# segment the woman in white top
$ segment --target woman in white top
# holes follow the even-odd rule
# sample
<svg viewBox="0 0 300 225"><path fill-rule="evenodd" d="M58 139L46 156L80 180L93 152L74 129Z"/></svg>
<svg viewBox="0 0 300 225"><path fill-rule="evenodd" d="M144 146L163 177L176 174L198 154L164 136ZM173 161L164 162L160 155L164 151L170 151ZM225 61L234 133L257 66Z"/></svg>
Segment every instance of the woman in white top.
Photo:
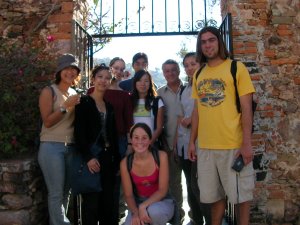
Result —
<svg viewBox="0 0 300 225"><path fill-rule="evenodd" d="M133 109L133 117L134 123L146 123L150 128L152 133L151 144L159 148L162 147L157 143L158 139L162 132L163 128L163 124L164 106L163 102L161 98L157 96L156 90L155 90L152 78L149 72L145 70L140 70L135 73L133 80L133 89L132 93Z"/></svg>

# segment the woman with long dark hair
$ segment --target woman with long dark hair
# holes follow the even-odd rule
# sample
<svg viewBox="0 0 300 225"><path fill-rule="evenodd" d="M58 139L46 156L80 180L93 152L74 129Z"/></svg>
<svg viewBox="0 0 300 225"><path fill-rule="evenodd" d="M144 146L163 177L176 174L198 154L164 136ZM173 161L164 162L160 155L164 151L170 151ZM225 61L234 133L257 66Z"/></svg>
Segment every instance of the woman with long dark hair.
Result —
<svg viewBox="0 0 300 225"><path fill-rule="evenodd" d="M152 80L152 77L148 71L144 70L140 70L135 73L133 80L132 103L133 101L133 115L134 123L142 122L147 124L150 128L153 135L152 134L151 144L153 145L155 144L157 148L163 147L158 145L158 139L161 134L163 129L164 117L163 118L164 110L164 105L162 99L158 97Z"/></svg>
<svg viewBox="0 0 300 225"><path fill-rule="evenodd" d="M93 92L89 95L81 97L80 105L76 106L75 115L75 137L78 148L86 162L91 173L95 173L100 172L101 178L102 191L98 193L89 193L81 194L82 198L82 225L97 225L99 221L99 225L117 225L118 223L113 218L113 195L115 176L119 168L119 157L117 137L113 107L104 99L104 94L110 85L112 77L109 68L103 64L101 64L92 70L92 80L94 87ZM99 157L95 157L90 150L90 148L96 140L98 140L97 144L103 149Z"/></svg>

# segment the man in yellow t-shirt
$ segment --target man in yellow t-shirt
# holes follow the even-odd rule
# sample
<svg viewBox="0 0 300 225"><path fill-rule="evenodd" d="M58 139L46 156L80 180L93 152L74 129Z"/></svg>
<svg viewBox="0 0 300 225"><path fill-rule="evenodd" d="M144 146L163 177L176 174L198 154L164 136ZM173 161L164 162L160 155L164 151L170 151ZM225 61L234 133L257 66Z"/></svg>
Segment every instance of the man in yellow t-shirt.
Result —
<svg viewBox="0 0 300 225"><path fill-rule="evenodd" d="M205 27L199 33L197 41L197 53L198 61L202 64L206 64L197 78L194 74L192 96L195 100L192 118L192 124L189 148L189 158L194 161L197 156L198 168L198 183L200 191L200 199L202 203L211 203L212 219L212 225L221 225L225 210L225 196L227 196L230 202L237 205L238 224L249 224L249 220L250 202L253 198L252 191L254 187L254 176L252 163L253 153L251 143L252 117L252 95L255 91L248 72L245 66L240 62L237 63L237 72L236 74L237 84L242 114L237 111L234 81L231 72L231 61L218 29L213 27ZM241 172L236 172L231 168L235 160L241 154L245 166ZM197 154L195 143L197 138L198 143Z"/></svg>

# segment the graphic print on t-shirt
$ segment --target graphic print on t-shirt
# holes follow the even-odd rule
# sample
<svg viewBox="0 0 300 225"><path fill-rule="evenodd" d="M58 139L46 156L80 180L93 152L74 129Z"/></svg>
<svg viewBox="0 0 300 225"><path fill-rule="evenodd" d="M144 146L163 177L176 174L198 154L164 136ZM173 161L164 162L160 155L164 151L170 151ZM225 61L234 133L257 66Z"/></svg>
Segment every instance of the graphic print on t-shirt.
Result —
<svg viewBox="0 0 300 225"><path fill-rule="evenodd" d="M207 106L212 107L219 105L224 101L225 97L225 86L226 86L225 82L221 79L204 79L199 82L197 87L199 99L200 104L207 107Z"/></svg>
<svg viewBox="0 0 300 225"><path fill-rule="evenodd" d="M147 111L145 108L145 105L143 104L139 104L137 107L137 109L134 114L135 117L151 117L151 111Z"/></svg>

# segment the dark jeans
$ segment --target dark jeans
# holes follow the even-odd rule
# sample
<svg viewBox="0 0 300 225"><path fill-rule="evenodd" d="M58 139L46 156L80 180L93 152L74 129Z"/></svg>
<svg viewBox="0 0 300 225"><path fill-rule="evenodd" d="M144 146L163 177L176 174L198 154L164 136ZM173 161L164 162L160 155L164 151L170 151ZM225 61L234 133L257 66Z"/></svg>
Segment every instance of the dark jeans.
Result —
<svg viewBox="0 0 300 225"><path fill-rule="evenodd" d="M114 220L119 220L119 213L125 213L124 209L120 211L120 207L121 205L121 209L125 208L125 202L120 190L121 188L121 181L120 172L118 172L115 177L114 197L114 210L113 208L114 213L113 218L114 216ZM119 155L120 153L121 160L126 156L127 146L128 143L126 134L125 136L120 136L118 139Z"/></svg>
<svg viewBox="0 0 300 225"><path fill-rule="evenodd" d="M110 153L105 153L100 157L101 171L101 176L102 192L98 193L92 193L82 194L82 225L97 225L99 220L99 225L118 225L118 221L113 217L114 211L114 204L113 198L114 200L115 167L112 161L112 157Z"/></svg>
<svg viewBox="0 0 300 225"><path fill-rule="evenodd" d="M114 195L113 205L114 209L112 210L114 210L113 214L114 220L119 220L120 206L119 208L120 202L120 190L121 182L121 178L120 174L117 174L115 177Z"/></svg>
<svg viewBox="0 0 300 225"><path fill-rule="evenodd" d="M126 135L118 137L118 143L119 153L122 160L126 155L127 148L128 144L127 136Z"/></svg>
<svg viewBox="0 0 300 225"><path fill-rule="evenodd" d="M191 212L190 216L192 221L194 222L194 224L200 225L204 224L203 216L204 218L205 216L205 221L207 225L210 225L210 215L209 206L204 204L200 203L200 194L197 181L197 163L191 161L182 157L179 157L182 168L186 179L187 191L187 198L188 202Z"/></svg>

